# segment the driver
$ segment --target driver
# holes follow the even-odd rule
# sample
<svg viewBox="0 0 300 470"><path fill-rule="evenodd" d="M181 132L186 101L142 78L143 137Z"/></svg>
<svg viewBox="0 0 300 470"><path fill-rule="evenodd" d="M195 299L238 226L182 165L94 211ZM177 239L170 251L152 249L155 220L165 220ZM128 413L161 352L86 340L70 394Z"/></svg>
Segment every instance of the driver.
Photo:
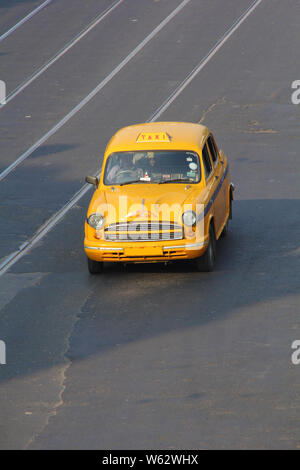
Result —
<svg viewBox="0 0 300 470"><path fill-rule="evenodd" d="M125 153L127 154L122 155L120 159L120 167L119 171L135 171L136 169L136 168L133 162L133 154L129 153Z"/></svg>
<svg viewBox="0 0 300 470"><path fill-rule="evenodd" d="M115 180L118 175L125 171L135 171L134 163L133 162L133 158L132 154L123 154L125 155L120 156L117 163L111 168L108 174L107 179L111 182Z"/></svg>
<svg viewBox="0 0 300 470"><path fill-rule="evenodd" d="M157 155L153 152L147 152L146 163L144 170L145 174L147 173L147 176L152 177L156 176L160 174L160 170L158 167L158 160Z"/></svg>

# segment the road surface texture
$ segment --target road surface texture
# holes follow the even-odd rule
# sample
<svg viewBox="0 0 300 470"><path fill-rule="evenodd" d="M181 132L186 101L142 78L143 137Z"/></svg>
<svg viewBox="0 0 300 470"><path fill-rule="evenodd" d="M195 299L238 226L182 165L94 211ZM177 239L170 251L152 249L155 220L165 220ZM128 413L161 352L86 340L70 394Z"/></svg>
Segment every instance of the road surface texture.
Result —
<svg viewBox="0 0 300 470"><path fill-rule="evenodd" d="M291 103L291 83L299 78L300 7L297 0L261 0L230 35L230 29L253 5L253 0L122 0L117 4L112 0L53 0L0 41L0 79L6 82L8 102L0 108L1 175L0 188L0 260L3 272L0 281L0 339L6 343L6 365L0 365L0 448L5 449L243 449L300 448L300 366L291 364L292 342L300 337L299 314L300 294L299 241L300 237L299 132L300 107ZM66 209L64 216L21 257L19 249L84 186L84 176L100 170L106 143L119 127L148 120L226 33L226 39L217 51L160 116L159 120L202 122L213 130L218 144L229 157L233 182L236 186L230 235L217 243L217 265L214 273L197 273L192 263L136 265L127 266L107 265L103 276L89 276L83 249L83 226L92 188ZM26 0L0 1L0 37L44 2ZM103 14L103 18L75 43L75 38ZM5 270L7 260L14 260Z"/></svg>

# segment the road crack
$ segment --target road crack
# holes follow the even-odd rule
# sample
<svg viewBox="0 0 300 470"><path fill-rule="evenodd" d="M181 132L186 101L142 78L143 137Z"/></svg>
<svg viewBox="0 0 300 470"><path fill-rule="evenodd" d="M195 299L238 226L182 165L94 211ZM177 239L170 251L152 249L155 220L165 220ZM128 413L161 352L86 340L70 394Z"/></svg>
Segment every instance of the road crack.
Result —
<svg viewBox="0 0 300 470"><path fill-rule="evenodd" d="M52 404L52 408L47 414L44 425L32 436L24 447L24 450L28 450L36 441L43 433L50 423L51 419L56 417L60 409L64 404L63 396L67 386L66 384L67 380L67 373L72 364L72 360L68 356L70 349L70 345L72 336L78 322L79 322L85 306L89 300L92 294L93 290L93 286L92 285L87 294L83 300L76 314L70 331L65 340L66 345L65 350L63 353L64 365L61 369L58 375L59 377L59 384L60 389L58 393L58 400Z"/></svg>
<svg viewBox="0 0 300 470"><path fill-rule="evenodd" d="M212 104L203 112L201 117L199 121L198 120L198 124L202 124L206 118L207 114L209 114L215 107L226 103L226 98L224 95L223 97L218 99L215 103Z"/></svg>

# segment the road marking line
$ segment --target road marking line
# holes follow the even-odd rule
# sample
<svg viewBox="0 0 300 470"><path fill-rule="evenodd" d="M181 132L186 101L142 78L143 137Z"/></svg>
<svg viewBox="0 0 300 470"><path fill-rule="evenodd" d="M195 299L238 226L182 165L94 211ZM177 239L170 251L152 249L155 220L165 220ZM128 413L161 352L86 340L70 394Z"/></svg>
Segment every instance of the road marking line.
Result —
<svg viewBox="0 0 300 470"><path fill-rule="evenodd" d="M0 276L3 274L24 255L37 243L61 220L64 216L86 193L91 187L89 184L85 184L64 206L42 225L34 235L26 242L21 245L18 250L8 256L4 260L0 265Z"/></svg>
<svg viewBox="0 0 300 470"><path fill-rule="evenodd" d="M84 184L76 194L38 230L35 235L21 246L19 250L9 255L0 265L0 275L4 274L4 273L22 257L31 250L31 248L47 234L64 216L92 187L88 184ZM226 41L230 36L259 4L263 1L261 0L256 0L246 11L232 26L222 37L193 71L184 79L179 87L175 91L157 110L146 122L154 122L162 113L174 100L174 95L176 92L176 97L185 89L187 85L191 80L191 76L196 76L195 71L202 65L201 69L216 52ZM100 177L101 170L95 176Z"/></svg>
<svg viewBox="0 0 300 470"><path fill-rule="evenodd" d="M118 0L115 2L103 12L95 18L92 22L70 41L48 61L43 65L34 73L27 79L15 88L12 92L7 95L5 105L0 106L0 108L6 106L8 102L15 98L18 94L26 88L36 79L58 60L76 44L82 39L96 26L112 12L115 8L121 4L125 0Z"/></svg>
<svg viewBox="0 0 300 470"><path fill-rule="evenodd" d="M39 6L27 15L12 27L7 31L0 36L0 43L18 28L31 18L45 7L54 0L47 0Z"/></svg>
<svg viewBox="0 0 300 470"><path fill-rule="evenodd" d="M103 80L79 103L51 129L33 145L2 172L0 174L0 181L2 180L18 166L22 162L29 156L42 144L54 134L79 111L98 93L131 61L167 24L192 0L183 0L176 9L163 20L130 54L128 54L123 61Z"/></svg>
<svg viewBox="0 0 300 470"><path fill-rule="evenodd" d="M263 0L256 0L236 21L224 34L211 49L201 60L197 65L183 81L164 102L155 112L149 119L148 122L152 122L160 117L163 113L196 76L212 58L224 44L247 18L262 1Z"/></svg>

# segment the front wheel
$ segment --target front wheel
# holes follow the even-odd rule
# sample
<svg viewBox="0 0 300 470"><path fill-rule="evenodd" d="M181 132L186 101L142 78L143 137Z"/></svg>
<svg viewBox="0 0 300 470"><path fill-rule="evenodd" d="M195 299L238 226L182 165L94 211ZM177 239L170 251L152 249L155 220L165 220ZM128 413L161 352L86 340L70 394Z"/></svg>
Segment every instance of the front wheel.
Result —
<svg viewBox="0 0 300 470"><path fill-rule="evenodd" d="M221 237L224 238L228 235L229 227L229 220L232 219L232 200L230 197L229 204L229 213L226 224L225 225L221 234Z"/></svg>
<svg viewBox="0 0 300 470"><path fill-rule="evenodd" d="M209 233L209 243L204 255L196 259L196 266L199 272L213 272L216 256L216 242L214 230L212 223L210 224Z"/></svg>
<svg viewBox="0 0 300 470"><path fill-rule="evenodd" d="M92 274L92 275L101 273L103 270L103 262L99 262L92 260L88 258L87 259L88 269L90 274Z"/></svg>
<svg viewBox="0 0 300 470"><path fill-rule="evenodd" d="M227 237L229 229L229 218L228 218L221 234L222 239L223 238Z"/></svg>

